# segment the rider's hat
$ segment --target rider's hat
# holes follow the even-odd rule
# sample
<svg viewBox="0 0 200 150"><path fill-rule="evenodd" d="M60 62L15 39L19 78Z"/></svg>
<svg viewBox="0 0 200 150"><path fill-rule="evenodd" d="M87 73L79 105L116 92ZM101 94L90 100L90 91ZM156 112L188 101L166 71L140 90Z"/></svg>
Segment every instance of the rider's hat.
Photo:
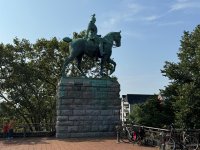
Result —
<svg viewBox="0 0 200 150"><path fill-rule="evenodd" d="M91 20L96 20L95 15L94 13L93 15L90 16L92 16Z"/></svg>

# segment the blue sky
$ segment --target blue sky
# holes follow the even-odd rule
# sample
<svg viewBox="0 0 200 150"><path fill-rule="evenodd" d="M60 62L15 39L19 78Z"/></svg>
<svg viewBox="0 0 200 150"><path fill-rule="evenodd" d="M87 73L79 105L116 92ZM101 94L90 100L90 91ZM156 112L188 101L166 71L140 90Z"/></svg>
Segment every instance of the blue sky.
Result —
<svg viewBox="0 0 200 150"><path fill-rule="evenodd" d="M37 39L42 38L50 39L56 37L60 40L66 36L72 37L74 31L79 32L86 29L92 14L95 13L97 19L96 24L98 28L98 34L104 35L109 32L114 31L122 31L122 44L120 48L113 49L112 57L117 63L116 72L113 74L118 77L121 88L121 94L159 94L159 89L163 89L168 83L168 79L162 76L160 71L163 67L165 61L171 61L176 62L178 61L176 53L178 52L181 38L184 30L191 31L199 24L200 18L200 0L15 0L0 0L0 42L5 43L12 43L13 38L17 37L21 39L24 38L34 43Z"/></svg>

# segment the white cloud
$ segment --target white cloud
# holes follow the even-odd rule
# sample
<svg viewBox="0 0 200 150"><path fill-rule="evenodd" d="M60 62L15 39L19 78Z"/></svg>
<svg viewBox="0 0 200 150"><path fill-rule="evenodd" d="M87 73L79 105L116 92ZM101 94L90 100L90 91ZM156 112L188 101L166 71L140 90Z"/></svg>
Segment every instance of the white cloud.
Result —
<svg viewBox="0 0 200 150"><path fill-rule="evenodd" d="M106 22L105 20L102 25L104 27L112 27L116 25L114 24L117 24L119 22L120 18L118 17L111 17L113 18L109 18Z"/></svg>
<svg viewBox="0 0 200 150"><path fill-rule="evenodd" d="M153 21L158 19L159 18L161 17L156 15L150 15L152 16L144 17L144 20L149 21Z"/></svg>
<svg viewBox="0 0 200 150"><path fill-rule="evenodd" d="M170 11L174 11L187 9L192 8L200 8L200 2L191 1L185 0L179 0L171 6Z"/></svg>
<svg viewBox="0 0 200 150"><path fill-rule="evenodd" d="M113 16L109 17L106 21L103 21L99 27L99 29L100 29L102 34L105 34L111 31L112 31L116 30L117 26L121 20L121 17L120 17L116 15L117 16Z"/></svg>
<svg viewBox="0 0 200 150"><path fill-rule="evenodd" d="M173 22L165 22L157 24L160 26L172 26L179 25L185 23L182 21L175 21Z"/></svg>
<svg viewBox="0 0 200 150"><path fill-rule="evenodd" d="M133 4L129 4L128 7L130 9L131 13L135 13L134 14L141 12L144 8L144 7L135 3L131 3Z"/></svg>
<svg viewBox="0 0 200 150"><path fill-rule="evenodd" d="M127 21L131 21L136 20L135 18L136 14L140 13L144 8L143 6L135 3L129 3L129 4L123 7L122 10L120 10L113 12L108 16L110 16L107 20L103 22L101 26L104 28L115 28L120 22ZM107 13L108 15L108 12Z"/></svg>
<svg viewBox="0 0 200 150"><path fill-rule="evenodd" d="M108 16L111 16L105 21L101 24L102 28L110 28L108 29L114 28L122 22L129 22L140 21L151 22L161 18L165 16L166 14L167 13L161 14L156 14L155 10L156 11L157 11L155 7L151 6L147 6L149 7L136 3L137 2L129 2L129 3L121 7L122 10L117 10ZM107 13L108 15L108 12ZM152 13L154 14L151 14Z"/></svg>
<svg viewBox="0 0 200 150"><path fill-rule="evenodd" d="M157 23L157 25L162 26L170 26L182 24L184 22L178 20L169 22L161 22L163 17L165 17L173 11L175 11L188 8L200 8L200 1L198 2L194 0L176 0L170 7L170 11L168 11L164 9L161 10L151 5L147 7L138 3L135 2L137 1L126 3L125 5L121 5L120 10L119 9L112 12L106 12L105 18L103 22L100 25L101 32L106 33L110 31L118 30L120 26L121 23L125 24L130 25L131 22L135 22L152 23ZM136 35L131 35L134 36Z"/></svg>

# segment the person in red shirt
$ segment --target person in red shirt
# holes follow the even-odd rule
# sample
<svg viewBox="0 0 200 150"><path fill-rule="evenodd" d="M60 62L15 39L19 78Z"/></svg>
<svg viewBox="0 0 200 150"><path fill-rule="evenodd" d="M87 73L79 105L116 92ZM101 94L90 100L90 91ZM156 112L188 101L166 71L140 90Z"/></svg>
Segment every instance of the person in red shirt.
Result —
<svg viewBox="0 0 200 150"><path fill-rule="evenodd" d="M6 121L3 127L3 136L4 138L8 138L9 128L9 123L7 122Z"/></svg>
<svg viewBox="0 0 200 150"><path fill-rule="evenodd" d="M9 125L8 136L8 138L11 139L13 138L13 130L15 122L15 120L13 119L11 120L10 121L8 125Z"/></svg>

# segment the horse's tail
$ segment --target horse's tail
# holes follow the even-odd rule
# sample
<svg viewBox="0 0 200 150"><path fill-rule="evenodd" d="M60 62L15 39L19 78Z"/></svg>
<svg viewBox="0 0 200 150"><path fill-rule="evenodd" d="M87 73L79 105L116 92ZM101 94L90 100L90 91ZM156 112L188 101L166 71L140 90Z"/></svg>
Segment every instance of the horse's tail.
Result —
<svg viewBox="0 0 200 150"><path fill-rule="evenodd" d="M68 43L72 41L72 39L68 37L67 37L63 38L64 43L65 42L69 42Z"/></svg>

